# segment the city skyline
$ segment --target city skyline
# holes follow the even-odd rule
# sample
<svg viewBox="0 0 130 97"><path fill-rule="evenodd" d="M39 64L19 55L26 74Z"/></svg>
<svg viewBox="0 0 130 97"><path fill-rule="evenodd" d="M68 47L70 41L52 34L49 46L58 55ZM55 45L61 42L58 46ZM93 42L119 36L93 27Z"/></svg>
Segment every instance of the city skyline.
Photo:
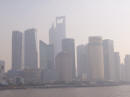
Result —
<svg viewBox="0 0 130 97"><path fill-rule="evenodd" d="M26 1L24 0L20 1L15 0L11 1L0 1L0 9L2 13L0 19L1 21L0 26L1 24L0 32L1 36L0 37L0 43L1 47L0 52L0 59L5 60L6 62L6 68L9 69L11 68L11 34L12 30L20 30L22 33L25 29L29 28L33 28L31 27L38 29L38 39L42 40L48 43L48 33L53 21L54 21L56 16L66 16L67 34L68 37L73 38L76 40L76 45L88 43L87 36L99 35L106 39L110 39L114 40L115 48L117 52L118 50L121 54L121 60L123 60L125 55L130 53L130 46L128 46L130 40L129 39L129 34L130 30L129 28L130 22L130 18L129 20L130 15L129 11L130 7L129 8L130 1L126 0L125 1L109 0L101 0L98 2L94 0L81 0L80 2L76 0L67 0L63 1L59 0L48 1L44 0L30 1L31 0ZM58 3L61 6L57 6L57 1Z"/></svg>
<svg viewBox="0 0 130 97"><path fill-rule="evenodd" d="M12 69L10 69L7 73L6 71L7 77L11 83L23 82L25 84L34 83L32 84L41 83L62 82L87 81L92 82L111 82L129 81L129 75L129 57L128 59L126 54L125 64L125 68L120 68L124 65L121 65L120 58L120 53L115 51L114 46L113 40L108 39L104 39L100 36L89 36L88 40L89 42L85 45L83 45L75 46L75 40L72 38L65 37L66 31L65 33L66 29L65 16L60 16L62 17L56 17L56 27L52 27L49 34L50 43L46 44L44 41L40 40L37 39L37 30L33 28L32 29L28 29L24 31L23 37L22 38L22 33L18 31L13 31L12 34ZM126 72L125 73L124 77L120 75L124 73L122 72ZM39 47L37 47L37 41L38 41ZM77 52L75 51L75 47L77 47ZM40 52L38 54L38 48ZM61 20L63 21L59 21L59 19ZM40 67L39 65L38 63L40 63ZM5 76L1 76L2 78ZM76 63L77 60L77 65Z"/></svg>

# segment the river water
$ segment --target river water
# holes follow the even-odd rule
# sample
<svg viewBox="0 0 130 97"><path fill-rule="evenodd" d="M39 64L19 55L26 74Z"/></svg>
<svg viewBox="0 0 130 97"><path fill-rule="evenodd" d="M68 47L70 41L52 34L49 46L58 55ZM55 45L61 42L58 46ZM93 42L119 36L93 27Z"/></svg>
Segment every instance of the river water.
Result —
<svg viewBox="0 0 130 97"><path fill-rule="evenodd" d="M96 87L80 88L60 88L44 89L33 89L17 90L6 90L0 91L0 97L130 97L130 86L115 86L111 87Z"/></svg>

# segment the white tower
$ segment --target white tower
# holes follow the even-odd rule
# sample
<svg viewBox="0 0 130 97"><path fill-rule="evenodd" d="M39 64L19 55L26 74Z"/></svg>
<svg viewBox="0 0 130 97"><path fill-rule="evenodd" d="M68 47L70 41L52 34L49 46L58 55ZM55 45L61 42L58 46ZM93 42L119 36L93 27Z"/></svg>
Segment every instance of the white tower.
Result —
<svg viewBox="0 0 130 97"><path fill-rule="evenodd" d="M102 38L97 36L93 37L91 37L89 38L88 51L89 66L90 68L90 81L103 81L104 79L104 62L103 53Z"/></svg>

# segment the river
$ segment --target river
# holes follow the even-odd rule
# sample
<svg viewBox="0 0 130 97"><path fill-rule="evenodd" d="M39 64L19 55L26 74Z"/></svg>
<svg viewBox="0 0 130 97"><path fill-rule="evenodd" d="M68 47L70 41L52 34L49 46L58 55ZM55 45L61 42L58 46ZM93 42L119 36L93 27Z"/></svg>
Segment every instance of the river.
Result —
<svg viewBox="0 0 130 97"><path fill-rule="evenodd" d="M130 97L130 86L115 86L111 87L92 87L84 88L86 87L82 88L55 88L49 89L51 88L47 89L29 89L21 90L23 89L15 90L6 90L0 91L0 97Z"/></svg>

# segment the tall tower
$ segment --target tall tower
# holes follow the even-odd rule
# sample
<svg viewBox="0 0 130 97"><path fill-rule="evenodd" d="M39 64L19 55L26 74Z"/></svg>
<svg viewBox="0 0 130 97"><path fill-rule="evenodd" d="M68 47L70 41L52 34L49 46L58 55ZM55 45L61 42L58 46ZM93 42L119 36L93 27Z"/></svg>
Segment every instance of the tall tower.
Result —
<svg viewBox="0 0 130 97"><path fill-rule="evenodd" d="M44 70L45 69L50 69L54 68L54 54L53 45L48 45L42 41L40 41L40 69Z"/></svg>
<svg viewBox="0 0 130 97"><path fill-rule="evenodd" d="M53 26L53 24L49 31L49 40L50 44L54 45L54 53L55 57L62 49L62 45L61 47L62 44L62 40L66 37L66 28L65 24L66 20L65 21L65 16L60 16L62 17L56 17L56 27Z"/></svg>
<svg viewBox="0 0 130 97"><path fill-rule="evenodd" d="M93 37L91 37L89 38L88 51L88 55L90 70L90 81L100 81L104 80L104 62L103 53L102 38L97 36Z"/></svg>
<svg viewBox="0 0 130 97"><path fill-rule="evenodd" d="M22 69L22 32L17 31L13 31L12 34L12 70L14 71L18 71Z"/></svg>
<svg viewBox="0 0 130 97"><path fill-rule="evenodd" d="M72 74L73 62L73 58L72 58L70 53L68 52L63 51L61 52L56 56L55 60L57 73L57 81L70 82L74 81L73 80L73 74L72 76L73 72Z"/></svg>
<svg viewBox="0 0 130 97"><path fill-rule="evenodd" d="M40 46L39 44L40 48L40 51L39 49L40 53L40 68L41 70L45 70L47 67L47 54L48 56L47 47L48 45L42 41L40 41Z"/></svg>
<svg viewBox="0 0 130 97"><path fill-rule="evenodd" d="M87 80L89 75L88 76L89 71L88 62L88 56L87 58L88 54L87 49L87 45L79 45L77 48L77 66L78 78L81 80Z"/></svg>
<svg viewBox="0 0 130 97"><path fill-rule="evenodd" d="M115 64L115 81L119 82L121 79L121 70L120 57L119 52L115 52L114 54Z"/></svg>
<svg viewBox="0 0 130 97"><path fill-rule="evenodd" d="M42 41L40 41L40 46L39 44L40 48L40 62L41 76L41 80L44 82L50 82L56 80L56 72L54 64L54 52L53 45L49 45L45 43Z"/></svg>
<svg viewBox="0 0 130 97"><path fill-rule="evenodd" d="M37 69L38 68L37 57L37 51L36 36L36 30L34 29L29 29L25 31L24 34L24 69Z"/></svg>
<svg viewBox="0 0 130 97"><path fill-rule="evenodd" d="M104 40L103 41L103 46L104 60L104 76L105 80L109 81L110 80L114 81L115 79L115 69L114 56L114 50L113 41L108 39Z"/></svg>
<svg viewBox="0 0 130 97"><path fill-rule="evenodd" d="M71 58L72 58L72 64L73 62L72 66L73 68L72 69L73 81L76 77L76 71L75 58L75 46L74 39L72 39L66 38L68 39L63 39L62 42L62 51L67 52L69 53Z"/></svg>
<svg viewBox="0 0 130 97"><path fill-rule="evenodd" d="M125 60L125 72L126 78L125 76L126 79L125 80L129 82L130 82L130 55L126 55L125 58L124 62Z"/></svg>

